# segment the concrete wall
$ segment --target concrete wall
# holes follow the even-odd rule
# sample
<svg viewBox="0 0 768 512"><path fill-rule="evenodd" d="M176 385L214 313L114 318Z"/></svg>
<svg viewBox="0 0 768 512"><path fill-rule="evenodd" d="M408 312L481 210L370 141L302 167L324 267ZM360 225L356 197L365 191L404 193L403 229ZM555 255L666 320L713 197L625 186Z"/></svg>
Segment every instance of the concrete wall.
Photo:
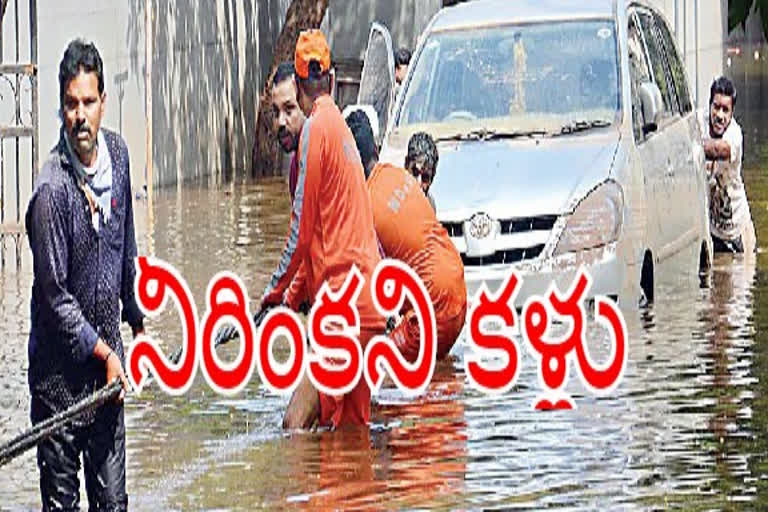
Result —
<svg viewBox="0 0 768 512"><path fill-rule="evenodd" d="M187 179L217 182L249 174L259 92L271 62L273 46L280 31L290 0L154 0L154 43L152 91L153 99L153 157L155 185L170 185ZM106 75L107 109L104 124L120 132L127 141L131 154L133 184L136 189L145 183L146 154L145 147L145 0L81 0L75 3L56 0L38 0L39 21L40 133L41 148L47 152L57 140L59 129L57 67L68 40L78 36L94 41L102 55ZM365 2L331 1L323 26L332 46L334 59L362 59L371 20L378 20L391 27L395 44L414 47L417 36L440 5L440 0L370 0ZM13 6L9 5L2 35L4 42L12 37ZM22 21L22 49L29 48L27 18ZM8 42L5 46L6 57L15 54ZM7 152L16 153L13 145Z"/></svg>
<svg viewBox="0 0 768 512"><path fill-rule="evenodd" d="M746 22L746 29L738 28L731 33L728 39L728 48L725 65L725 74L733 79L738 95L734 115L741 125L744 133L745 154L748 159L758 157L757 149L764 144L768 114L768 45L764 36L760 16L753 13Z"/></svg>
<svg viewBox="0 0 768 512"><path fill-rule="evenodd" d="M155 185L168 185L191 179L218 181L249 170L251 159L250 142L253 138L258 92L263 80L261 62L272 56L260 46L260 41L276 39L280 26L273 21L283 17L290 0L220 0L216 2L199 2L191 0L156 0L154 5L153 112ZM66 44L75 36L94 41L102 55L106 80L107 108L103 124L122 134L129 146L134 189L145 184L146 155L145 134L145 0L80 0L76 4L57 0L38 0L40 107L40 145L44 154L56 143L59 134L57 70ZM10 6L2 29L6 61L15 60L12 19L14 15ZM29 34L27 14L24 8L21 30L21 61L28 60ZM31 186L22 180L22 185L25 205ZM13 189L16 183L6 183L3 189ZM26 159L21 165L27 170L31 164ZM14 144L7 140L10 153Z"/></svg>
<svg viewBox="0 0 768 512"><path fill-rule="evenodd" d="M247 173L251 166L251 151L260 85L260 62L262 57L259 42L266 35L260 32L260 20L276 2L249 0L198 1L194 0L158 0L155 5L153 72L152 81L153 103L153 157L156 185L166 185L188 180L220 181ZM140 40L143 36L143 0L129 0L133 22L129 28L129 38ZM142 59L136 59L132 69L134 75L142 72Z"/></svg>

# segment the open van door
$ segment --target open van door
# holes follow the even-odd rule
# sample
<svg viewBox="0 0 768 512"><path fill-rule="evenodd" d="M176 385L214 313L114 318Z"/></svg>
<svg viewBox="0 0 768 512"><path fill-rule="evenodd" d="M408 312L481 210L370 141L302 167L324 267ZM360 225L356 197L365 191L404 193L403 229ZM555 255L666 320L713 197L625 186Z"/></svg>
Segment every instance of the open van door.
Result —
<svg viewBox="0 0 768 512"><path fill-rule="evenodd" d="M391 36L387 28L379 23L374 22L371 27L361 78L357 102L358 106L370 105L378 116L378 127L373 127L375 134L377 131L377 144L380 145L386 130L392 103L394 99L394 87L395 83L394 68L394 57Z"/></svg>

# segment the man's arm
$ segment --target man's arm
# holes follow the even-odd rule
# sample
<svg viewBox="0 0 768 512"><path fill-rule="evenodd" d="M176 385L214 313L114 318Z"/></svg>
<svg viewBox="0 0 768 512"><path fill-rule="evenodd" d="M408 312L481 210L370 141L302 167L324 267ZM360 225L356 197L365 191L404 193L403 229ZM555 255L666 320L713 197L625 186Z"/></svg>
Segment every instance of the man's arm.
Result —
<svg viewBox="0 0 768 512"><path fill-rule="evenodd" d="M285 292L299 268L307 253L314 226L317 219L321 155L321 133L312 130L312 120L308 119L305 123L300 140L300 147L299 172L295 197L292 210L289 235L278 266L271 279L264 293L261 304L261 308L281 303Z"/></svg>
<svg viewBox="0 0 768 512"><path fill-rule="evenodd" d="M136 273L135 260L137 256L137 250L132 203L132 193L130 181L130 165L127 169L128 184L126 184L124 197L125 205L124 234L124 241L122 269L121 297L122 307L122 320L127 322L131 326L134 336L143 331L143 320L144 316L137 304L134 288ZM128 163L127 149L123 148L126 153L125 158Z"/></svg>

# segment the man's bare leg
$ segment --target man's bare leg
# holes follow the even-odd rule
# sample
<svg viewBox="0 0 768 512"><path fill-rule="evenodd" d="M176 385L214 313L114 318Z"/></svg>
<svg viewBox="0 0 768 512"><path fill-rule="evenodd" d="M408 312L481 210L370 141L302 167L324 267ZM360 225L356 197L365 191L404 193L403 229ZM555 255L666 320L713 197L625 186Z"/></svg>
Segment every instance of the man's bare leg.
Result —
<svg viewBox="0 0 768 512"><path fill-rule="evenodd" d="M320 401L318 392L314 387L306 374L305 374L292 396L285 413L283 424L283 429L308 429L312 427L315 422L319 420L320 414Z"/></svg>

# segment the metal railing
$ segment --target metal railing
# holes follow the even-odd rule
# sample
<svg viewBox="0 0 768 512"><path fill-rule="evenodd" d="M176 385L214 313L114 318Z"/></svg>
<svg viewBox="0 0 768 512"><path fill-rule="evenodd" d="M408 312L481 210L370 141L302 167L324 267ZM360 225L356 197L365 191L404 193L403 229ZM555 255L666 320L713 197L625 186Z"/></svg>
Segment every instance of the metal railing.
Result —
<svg viewBox="0 0 768 512"><path fill-rule="evenodd" d="M29 0L28 18L29 32L29 62L20 62L20 21L19 0L13 0L13 31L15 58L11 63L6 62L3 45L3 29L0 25L0 107L11 107L12 114L10 119L0 118L0 267L5 265L6 253L6 243L10 238L14 244L16 265L21 266L21 249L25 232L22 216L23 210L21 184L22 176L21 139L31 139L31 179L33 188L39 165L38 58L37 43L37 0ZM15 139L10 155L6 155L6 139ZM28 110L23 107L27 92L31 97L31 105ZM5 26L11 25L10 19L3 19L0 23ZM8 210L10 205L15 206L15 215ZM6 183L12 182L11 190L6 190ZM12 157L12 165L8 166L9 156ZM8 171L14 174L9 180Z"/></svg>

